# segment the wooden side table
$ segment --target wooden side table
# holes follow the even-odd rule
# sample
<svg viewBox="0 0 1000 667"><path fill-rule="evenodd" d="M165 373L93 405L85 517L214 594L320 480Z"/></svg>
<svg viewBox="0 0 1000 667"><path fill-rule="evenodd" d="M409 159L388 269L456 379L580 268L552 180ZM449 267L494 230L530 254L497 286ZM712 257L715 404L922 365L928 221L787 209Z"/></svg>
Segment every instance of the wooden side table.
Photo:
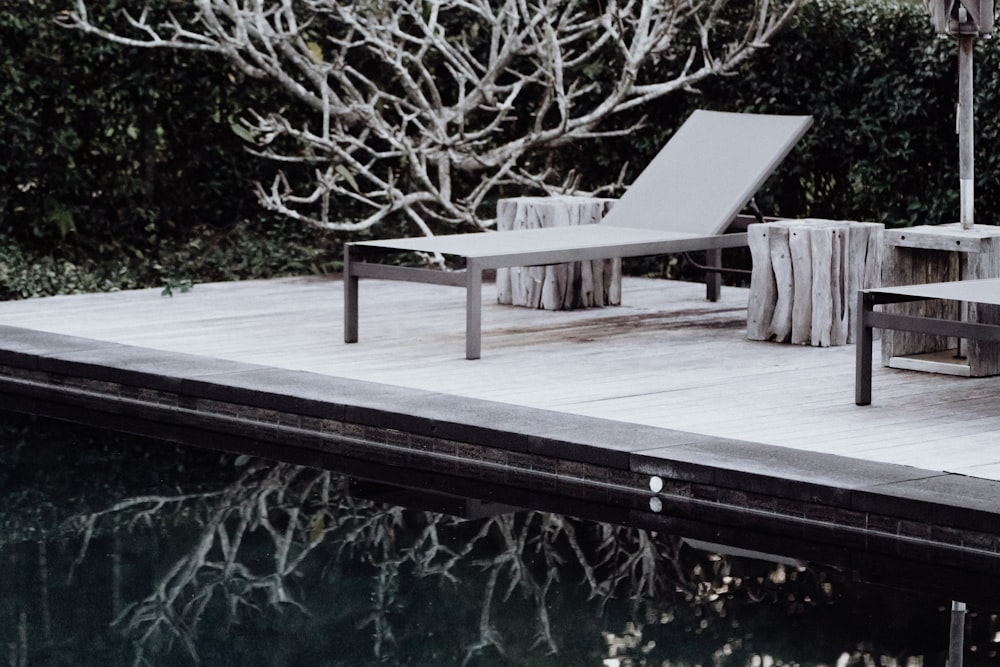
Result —
<svg viewBox="0 0 1000 667"><path fill-rule="evenodd" d="M751 340L770 340L823 347L854 342L857 315L856 294L858 290L878 286L880 281L883 225L879 223L807 219L803 220L782 220L749 225L748 240L753 263L747 320L747 337Z"/></svg>
<svg viewBox="0 0 1000 667"><path fill-rule="evenodd" d="M621 259L605 259L544 266L503 268L496 270L497 297L499 303L549 310L562 310L621 305ZM614 205L615 199L569 196L552 197L524 197L501 199L497 205L497 227L499 231L592 224L598 223Z"/></svg>
<svg viewBox="0 0 1000 667"><path fill-rule="evenodd" d="M959 223L940 225L927 225L887 231L885 237L885 262L882 286L908 285L957 280L969 280L1000 277L1000 227L975 224L972 230L963 230ZM1000 375L1000 343L978 340L960 341L954 338L894 330L884 332L881 347L883 365L895 368L977 377ZM884 306L885 310L903 314L990 324L1000 324L1000 307L969 302L964 309L960 302L935 300Z"/></svg>

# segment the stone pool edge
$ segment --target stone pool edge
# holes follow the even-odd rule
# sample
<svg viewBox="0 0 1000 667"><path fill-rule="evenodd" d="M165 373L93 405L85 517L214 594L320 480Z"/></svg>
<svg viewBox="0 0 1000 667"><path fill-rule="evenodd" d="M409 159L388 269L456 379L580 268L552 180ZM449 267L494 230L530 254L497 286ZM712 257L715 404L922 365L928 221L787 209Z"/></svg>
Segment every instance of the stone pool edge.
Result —
<svg viewBox="0 0 1000 667"><path fill-rule="evenodd" d="M269 445L272 455L316 453L398 469L419 478L421 473L465 479L483 485L520 488L605 508L600 519L662 530L695 525L722 525L767 536L777 544L787 539L862 551L1000 577L1000 482L908 467L816 453L329 376L147 349L0 325L0 407L152 435L160 432L166 440L182 441L202 432L202 445L234 448L241 439Z"/></svg>

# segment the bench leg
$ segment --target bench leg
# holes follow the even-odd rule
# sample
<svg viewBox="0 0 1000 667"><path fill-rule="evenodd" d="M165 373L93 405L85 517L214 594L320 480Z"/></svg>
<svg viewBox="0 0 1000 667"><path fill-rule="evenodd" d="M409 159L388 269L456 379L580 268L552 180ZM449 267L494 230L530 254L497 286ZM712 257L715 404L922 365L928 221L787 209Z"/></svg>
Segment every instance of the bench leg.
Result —
<svg viewBox="0 0 1000 667"><path fill-rule="evenodd" d="M482 289L482 270L478 263L472 260L466 260L466 358L470 360L479 359L481 355Z"/></svg>
<svg viewBox="0 0 1000 667"><path fill-rule="evenodd" d="M873 300L863 291L859 290L858 295L856 346L855 401L857 405L869 405L871 401L872 380L873 330L870 324L869 314L873 312L874 305Z"/></svg>
<svg viewBox="0 0 1000 667"><path fill-rule="evenodd" d="M722 277L720 272L710 270L705 274L706 286L706 298L712 302L716 302L720 298ZM706 266L710 269L721 269L722 265L722 248L710 249L706 251Z"/></svg>
<svg viewBox="0 0 1000 667"><path fill-rule="evenodd" d="M352 270L351 246L345 246L344 263L344 343L356 343L358 339L358 302L359 280Z"/></svg>

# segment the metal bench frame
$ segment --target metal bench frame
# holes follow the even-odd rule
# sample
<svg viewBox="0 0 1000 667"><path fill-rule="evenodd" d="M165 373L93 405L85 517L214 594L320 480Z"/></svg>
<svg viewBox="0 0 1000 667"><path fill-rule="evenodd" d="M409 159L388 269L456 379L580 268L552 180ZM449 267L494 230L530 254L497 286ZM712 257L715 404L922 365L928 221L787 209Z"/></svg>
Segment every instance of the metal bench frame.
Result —
<svg viewBox="0 0 1000 667"><path fill-rule="evenodd" d="M873 329L901 330L925 334L975 340L1000 342L1000 324L980 323L877 311L874 307L889 304L924 301L939 299L955 301L1000 305L1000 279L984 279L869 289L859 291L857 296L859 316L857 320L855 384L855 401L857 405L870 405L872 395Z"/></svg>

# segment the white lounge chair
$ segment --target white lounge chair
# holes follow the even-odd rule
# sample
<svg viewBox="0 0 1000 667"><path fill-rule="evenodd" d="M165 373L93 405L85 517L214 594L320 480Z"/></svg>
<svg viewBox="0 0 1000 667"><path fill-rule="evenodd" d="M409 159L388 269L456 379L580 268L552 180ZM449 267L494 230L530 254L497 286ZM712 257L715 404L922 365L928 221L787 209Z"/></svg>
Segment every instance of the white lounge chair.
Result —
<svg viewBox="0 0 1000 667"><path fill-rule="evenodd" d="M812 117L730 113L698 110L689 117L599 224L578 226L420 237L349 243L345 248L344 293L345 343L358 341L358 284L361 277L460 286L466 287L466 358L478 359L481 352L481 307L483 270L622 257L657 255L747 246L746 233L725 233L730 224L810 126ZM397 266L370 261L378 256L401 252L429 252L465 259L465 269L455 272Z"/></svg>

